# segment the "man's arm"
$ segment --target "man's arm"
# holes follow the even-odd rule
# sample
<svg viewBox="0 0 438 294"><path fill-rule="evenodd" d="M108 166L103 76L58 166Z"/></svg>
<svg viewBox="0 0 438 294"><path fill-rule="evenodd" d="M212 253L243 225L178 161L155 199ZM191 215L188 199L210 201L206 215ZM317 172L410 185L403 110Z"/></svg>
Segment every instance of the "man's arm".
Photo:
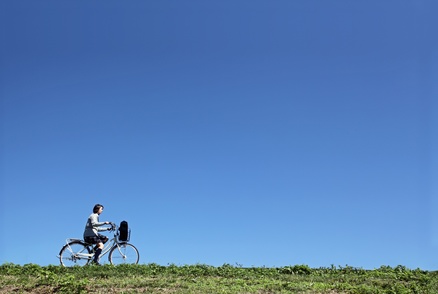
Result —
<svg viewBox="0 0 438 294"><path fill-rule="evenodd" d="M91 223L92 227L97 229L99 230L99 228L97 228L97 227L107 224L107 222L98 222L98 216L96 215L92 215L91 218Z"/></svg>

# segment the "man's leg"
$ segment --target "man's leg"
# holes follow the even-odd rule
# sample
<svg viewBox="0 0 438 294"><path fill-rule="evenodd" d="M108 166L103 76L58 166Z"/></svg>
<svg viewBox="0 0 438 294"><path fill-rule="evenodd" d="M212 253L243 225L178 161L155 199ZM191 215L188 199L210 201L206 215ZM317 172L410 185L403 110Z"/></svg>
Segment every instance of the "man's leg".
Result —
<svg viewBox="0 0 438 294"><path fill-rule="evenodd" d="M104 246L105 245L101 242L100 241L97 245L98 248L96 249L93 261L94 263L98 263L99 257L101 253Z"/></svg>

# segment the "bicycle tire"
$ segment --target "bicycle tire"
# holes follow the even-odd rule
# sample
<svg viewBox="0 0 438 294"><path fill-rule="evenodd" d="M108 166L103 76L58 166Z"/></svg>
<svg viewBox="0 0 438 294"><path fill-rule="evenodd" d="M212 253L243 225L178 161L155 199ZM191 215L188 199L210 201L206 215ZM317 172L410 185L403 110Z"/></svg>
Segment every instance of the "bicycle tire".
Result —
<svg viewBox="0 0 438 294"><path fill-rule="evenodd" d="M80 254L91 254L92 252L89 246L83 242L79 241L73 241L63 246L59 254L59 258L61 265L65 267L78 266L82 266L86 265L90 262L92 257L81 257Z"/></svg>
<svg viewBox="0 0 438 294"><path fill-rule="evenodd" d="M120 244L116 245L110 250L108 258L110 263L114 265L125 264L138 264L140 256L137 248L133 245L129 243L118 243Z"/></svg>

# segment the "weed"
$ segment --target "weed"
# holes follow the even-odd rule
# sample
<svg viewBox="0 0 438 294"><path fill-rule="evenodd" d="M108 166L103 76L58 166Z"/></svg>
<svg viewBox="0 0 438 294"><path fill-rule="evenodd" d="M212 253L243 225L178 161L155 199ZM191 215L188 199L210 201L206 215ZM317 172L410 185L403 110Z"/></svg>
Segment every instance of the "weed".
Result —
<svg viewBox="0 0 438 294"><path fill-rule="evenodd" d="M34 264L18 265L7 263L0 266L0 293L20 292L35 293L135 293L143 292L154 293L256 293L264 294L271 293L324 293L337 294L341 293L350 294L431 294L438 293L438 273L420 270L412 270L402 266L393 267L383 266L374 270L366 270L349 266L342 267L312 268L306 265L297 265L278 268L254 267L246 268L240 265L235 266L227 264L217 267L202 264L178 266L174 264L164 266L156 264L134 265L106 265L99 267L78 267L66 268L52 265L44 267Z"/></svg>

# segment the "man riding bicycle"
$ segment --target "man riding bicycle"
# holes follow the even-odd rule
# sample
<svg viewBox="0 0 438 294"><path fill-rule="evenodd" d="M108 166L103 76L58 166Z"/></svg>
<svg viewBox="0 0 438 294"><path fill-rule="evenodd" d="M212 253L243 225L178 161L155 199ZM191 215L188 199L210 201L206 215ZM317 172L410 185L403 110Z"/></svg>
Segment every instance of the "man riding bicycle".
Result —
<svg viewBox="0 0 438 294"><path fill-rule="evenodd" d="M107 237L98 233L98 232L103 231L111 230L111 228L102 228L102 226L111 223L107 221L103 222L99 222L99 215L103 212L104 206L100 204L96 204L93 209L93 213L88 217L83 236L85 242L93 244L97 244L95 254L92 262L97 265L99 265L99 256L101 253L105 243L109 240Z"/></svg>

